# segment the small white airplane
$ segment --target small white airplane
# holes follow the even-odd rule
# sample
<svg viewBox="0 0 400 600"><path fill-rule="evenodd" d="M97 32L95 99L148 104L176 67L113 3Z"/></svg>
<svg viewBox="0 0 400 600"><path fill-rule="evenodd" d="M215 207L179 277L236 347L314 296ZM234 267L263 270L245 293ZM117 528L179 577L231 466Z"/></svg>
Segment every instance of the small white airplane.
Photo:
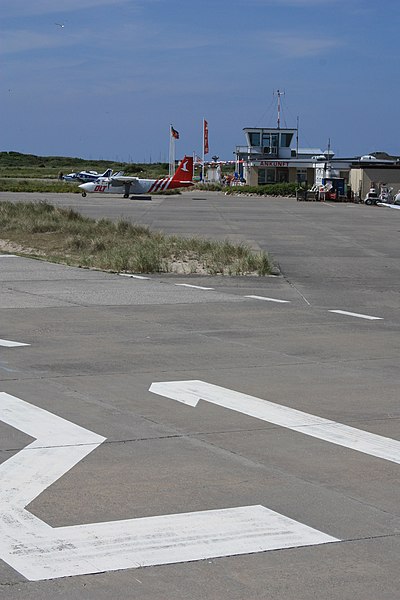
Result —
<svg viewBox="0 0 400 600"><path fill-rule="evenodd" d="M96 171L82 171L78 173L71 173L62 177L66 181L77 181L86 182L95 181L101 177L111 177L112 173L112 169L107 169L102 175Z"/></svg>
<svg viewBox="0 0 400 600"><path fill-rule="evenodd" d="M128 198L132 194L133 196L145 194L149 194L177 188L188 187L194 185L193 180L193 157L189 156L185 156L181 161L173 177L166 177L158 179L141 179L135 176L125 176L119 173L109 176L99 176L95 182L84 183L79 186L82 190L82 196L85 197L87 193L108 193L117 194L122 193L124 198Z"/></svg>

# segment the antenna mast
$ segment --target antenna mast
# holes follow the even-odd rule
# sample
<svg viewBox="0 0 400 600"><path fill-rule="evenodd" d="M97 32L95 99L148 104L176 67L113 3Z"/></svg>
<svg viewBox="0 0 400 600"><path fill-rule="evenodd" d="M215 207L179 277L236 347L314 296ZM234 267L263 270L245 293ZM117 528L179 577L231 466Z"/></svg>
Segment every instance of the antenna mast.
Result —
<svg viewBox="0 0 400 600"><path fill-rule="evenodd" d="M277 98L278 96L277 107L277 128L280 129L280 122L281 104L281 99L280 101L281 96L285 95L285 92L281 91L278 89L276 92Z"/></svg>

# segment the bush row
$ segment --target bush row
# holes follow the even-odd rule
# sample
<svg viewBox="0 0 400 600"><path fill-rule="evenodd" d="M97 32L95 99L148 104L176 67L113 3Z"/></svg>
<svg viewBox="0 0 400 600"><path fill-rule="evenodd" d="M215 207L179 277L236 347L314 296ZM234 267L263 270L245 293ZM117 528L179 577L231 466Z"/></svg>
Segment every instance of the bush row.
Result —
<svg viewBox="0 0 400 600"><path fill-rule="evenodd" d="M229 195L246 194L251 194L265 196L295 196L298 185L295 183L279 183L277 184L271 184L259 186L236 186L224 188L225 193Z"/></svg>

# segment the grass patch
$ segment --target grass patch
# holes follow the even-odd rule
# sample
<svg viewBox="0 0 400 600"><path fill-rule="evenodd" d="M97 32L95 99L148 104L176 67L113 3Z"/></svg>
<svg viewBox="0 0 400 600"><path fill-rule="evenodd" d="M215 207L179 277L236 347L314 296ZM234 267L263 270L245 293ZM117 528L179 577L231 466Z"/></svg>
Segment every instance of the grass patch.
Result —
<svg viewBox="0 0 400 600"><path fill-rule="evenodd" d="M157 163L131 163L108 160L102 160L84 159L75 157L47 156L39 156L9 151L11 152L0 152L0 177L8 179L10 178L29 179L33 178L44 179L57 179L60 172L64 174L86 170L95 170L99 173L103 173L107 168L111 168L114 172L123 171L128 175L136 175L143 178L155 178L167 176L169 167L168 163L159 162ZM12 191L10 188L2 191Z"/></svg>
<svg viewBox="0 0 400 600"><path fill-rule="evenodd" d="M76 183L73 183L61 181L46 181L30 179L4 178L0 178L0 192L21 192L52 193L80 193L81 191Z"/></svg>
<svg viewBox="0 0 400 600"><path fill-rule="evenodd" d="M58 263L117 272L148 273L164 272L236 275L256 274L262 276L270 273L272 266L266 252L255 253L245 244L236 245L226 241L221 242L195 238L182 238L175 236L166 236L158 232L151 232L147 227L136 225L124 220L115 223L107 219L94 220L83 216L74 210L56 207L46 202L32 203L24 203L0 202L0 226L3 240L19 245L18 253L22 255L27 254L43 258Z"/></svg>

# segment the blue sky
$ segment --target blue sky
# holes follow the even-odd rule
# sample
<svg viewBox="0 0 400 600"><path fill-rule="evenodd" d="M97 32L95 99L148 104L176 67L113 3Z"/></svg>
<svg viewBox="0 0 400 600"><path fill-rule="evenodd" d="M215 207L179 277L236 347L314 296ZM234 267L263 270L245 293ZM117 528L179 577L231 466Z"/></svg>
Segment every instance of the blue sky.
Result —
<svg viewBox="0 0 400 600"><path fill-rule="evenodd" d="M329 137L334 151L341 156L364 154L379 150L400 155L398 52L400 2L396 0L206 0L199 2L180 0L1 0L0 43L0 149L43 155L61 155L141 162L168 160L169 128L171 123L181 134L176 146L176 156L194 152L201 154L203 116L209 123L210 155L216 154L226 160L232 159L235 145L244 145L243 127L276 126L276 101L273 90L283 89L281 126L295 127L297 116L300 124L299 145L326 148Z"/></svg>

